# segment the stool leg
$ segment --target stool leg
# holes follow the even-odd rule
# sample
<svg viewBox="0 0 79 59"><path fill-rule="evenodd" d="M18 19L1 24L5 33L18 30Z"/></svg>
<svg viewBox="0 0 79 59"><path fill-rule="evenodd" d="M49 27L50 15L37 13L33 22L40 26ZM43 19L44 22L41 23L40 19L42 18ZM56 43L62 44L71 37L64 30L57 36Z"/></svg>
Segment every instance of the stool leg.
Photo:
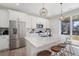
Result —
<svg viewBox="0 0 79 59"><path fill-rule="evenodd" d="M61 52L54 52L54 55L51 56L61 56Z"/></svg>
<svg viewBox="0 0 79 59"><path fill-rule="evenodd" d="M65 56L64 49L63 47L60 52L62 53L59 55L64 56Z"/></svg>
<svg viewBox="0 0 79 59"><path fill-rule="evenodd" d="M57 52L55 52L55 56L59 56L59 53Z"/></svg>
<svg viewBox="0 0 79 59"><path fill-rule="evenodd" d="M55 56L57 56L57 53L55 53Z"/></svg>
<svg viewBox="0 0 79 59"><path fill-rule="evenodd" d="M55 51L53 56L56 56L57 54Z"/></svg>

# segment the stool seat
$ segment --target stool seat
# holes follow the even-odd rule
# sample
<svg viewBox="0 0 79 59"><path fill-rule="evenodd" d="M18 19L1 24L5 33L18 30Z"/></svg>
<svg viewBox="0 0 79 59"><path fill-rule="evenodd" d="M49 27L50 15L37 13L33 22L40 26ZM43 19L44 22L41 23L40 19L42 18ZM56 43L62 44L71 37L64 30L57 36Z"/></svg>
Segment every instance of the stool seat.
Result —
<svg viewBox="0 0 79 59"><path fill-rule="evenodd" d="M66 44L64 43L60 43L58 46L61 48L65 48Z"/></svg>
<svg viewBox="0 0 79 59"><path fill-rule="evenodd" d="M56 46L52 47L51 46L51 50L55 52L60 52L61 48L62 47Z"/></svg>
<svg viewBox="0 0 79 59"><path fill-rule="evenodd" d="M38 51L37 56L51 56L51 52L48 50L44 50L39 52Z"/></svg>

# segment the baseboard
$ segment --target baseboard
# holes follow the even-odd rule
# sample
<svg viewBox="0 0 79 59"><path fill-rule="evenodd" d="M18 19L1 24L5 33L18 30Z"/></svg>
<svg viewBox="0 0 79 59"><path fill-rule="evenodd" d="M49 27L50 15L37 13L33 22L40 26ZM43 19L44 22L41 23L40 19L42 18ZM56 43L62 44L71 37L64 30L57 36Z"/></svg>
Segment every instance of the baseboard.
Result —
<svg viewBox="0 0 79 59"><path fill-rule="evenodd" d="M13 50L25 47L26 46L21 46L23 47L13 48L15 49L10 49L8 50Z"/></svg>
<svg viewBox="0 0 79 59"><path fill-rule="evenodd" d="M6 51L9 50L13 50L25 47L26 46L21 46L23 47L19 47L14 49L6 49L0 50L0 52Z"/></svg>
<svg viewBox="0 0 79 59"><path fill-rule="evenodd" d="M6 51L10 49L2 49L4 50L0 50L0 52Z"/></svg>

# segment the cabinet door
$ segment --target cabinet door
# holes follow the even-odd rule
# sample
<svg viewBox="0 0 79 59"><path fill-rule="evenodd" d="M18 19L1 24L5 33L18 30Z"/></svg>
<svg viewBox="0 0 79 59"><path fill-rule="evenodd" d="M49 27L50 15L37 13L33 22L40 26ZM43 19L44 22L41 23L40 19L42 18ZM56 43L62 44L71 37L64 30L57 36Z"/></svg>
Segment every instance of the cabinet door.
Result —
<svg viewBox="0 0 79 59"><path fill-rule="evenodd" d="M0 27L8 27L9 26L8 15L8 10L4 9L0 9Z"/></svg>
<svg viewBox="0 0 79 59"><path fill-rule="evenodd" d="M9 48L9 37L5 35L4 36L0 36L0 50L10 49Z"/></svg>
<svg viewBox="0 0 79 59"><path fill-rule="evenodd" d="M16 27L16 21L9 21L9 27L10 37L9 41L10 45L9 43L10 49L14 49L17 48L16 46L16 42L17 38L16 40L16 34L18 33L14 33L18 31L15 31Z"/></svg>
<svg viewBox="0 0 79 59"><path fill-rule="evenodd" d="M21 22L23 21L19 22L19 26L18 31L19 32L18 36L19 34L18 38L20 39L18 39L19 43L19 47L24 47L25 45L25 38L24 40L26 33L26 31L25 22Z"/></svg>

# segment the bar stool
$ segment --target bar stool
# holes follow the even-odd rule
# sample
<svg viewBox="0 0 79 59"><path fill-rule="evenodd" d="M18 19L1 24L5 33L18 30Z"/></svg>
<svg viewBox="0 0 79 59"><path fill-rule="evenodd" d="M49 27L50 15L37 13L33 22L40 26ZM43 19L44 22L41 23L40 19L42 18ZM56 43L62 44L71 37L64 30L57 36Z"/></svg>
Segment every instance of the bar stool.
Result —
<svg viewBox="0 0 79 59"><path fill-rule="evenodd" d="M58 55L58 52L60 55L61 51L61 47L57 46L53 46L52 48L51 46L51 51L55 52L54 53L54 55Z"/></svg>
<svg viewBox="0 0 79 59"><path fill-rule="evenodd" d="M39 52L38 51L37 56L51 56L51 52L48 50L44 50Z"/></svg>
<svg viewBox="0 0 79 59"><path fill-rule="evenodd" d="M65 43L61 43L57 45L60 46L58 47L65 48L66 44Z"/></svg>
<svg viewBox="0 0 79 59"><path fill-rule="evenodd" d="M64 52L66 51L64 51L66 46L66 44L65 43L61 43L57 45L61 48L61 54L62 56L66 54Z"/></svg>

